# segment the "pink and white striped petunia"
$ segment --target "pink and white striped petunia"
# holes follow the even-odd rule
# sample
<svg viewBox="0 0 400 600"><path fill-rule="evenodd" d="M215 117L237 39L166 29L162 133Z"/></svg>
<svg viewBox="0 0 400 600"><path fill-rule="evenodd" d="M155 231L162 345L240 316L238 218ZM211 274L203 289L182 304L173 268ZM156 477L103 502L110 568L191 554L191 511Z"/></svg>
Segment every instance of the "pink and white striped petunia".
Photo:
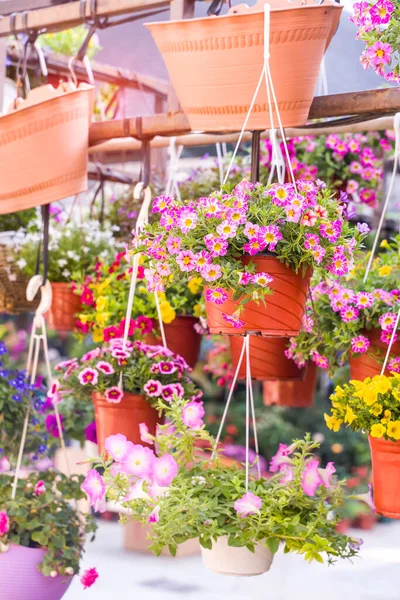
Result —
<svg viewBox="0 0 400 600"><path fill-rule="evenodd" d="M252 283L260 285L262 287L266 287L273 281L273 277L271 277L268 273L264 272L261 272L254 274L252 278Z"/></svg>
<svg viewBox="0 0 400 600"><path fill-rule="evenodd" d="M96 369L90 368L86 368L78 374L78 378L80 383L83 385L96 385L98 381L98 372Z"/></svg>
<svg viewBox="0 0 400 600"><path fill-rule="evenodd" d="M106 400L111 403L120 403L124 395L124 393L122 389L117 386L114 386L104 391L104 395Z"/></svg>
<svg viewBox="0 0 400 600"><path fill-rule="evenodd" d="M143 387L143 389L147 396L152 397L157 397L161 395L162 391L162 385L159 381L150 379L147 382ZM158 365L154 365L157 366L158 368Z"/></svg>
<svg viewBox="0 0 400 600"><path fill-rule="evenodd" d="M262 504L262 499L251 492L246 492L240 499L236 500L234 504L234 508L238 514L243 518L258 513L261 508Z"/></svg>
<svg viewBox="0 0 400 600"><path fill-rule="evenodd" d="M94 469L89 470L81 487L84 492L86 493L90 502L91 506L97 506L100 501L101 503L104 499L106 491L106 487L102 476Z"/></svg>
<svg viewBox="0 0 400 600"><path fill-rule="evenodd" d="M99 361L96 365L97 369L104 374L110 375L114 373L115 372L114 368L112 364L106 361Z"/></svg>
<svg viewBox="0 0 400 600"><path fill-rule="evenodd" d="M196 258L194 254L190 249L185 251L181 251L177 254L176 258L176 262L178 265L181 271L185 272L189 272L196 268Z"/></svg>
<svg viewBox="0 0 400 600"><path fill-rule="evenodd" d="M159 458L155 459L153 467L153 477L156 483L160 486L165 487L169 486L178 473L178 465L176 461L171 454L165 454Z"/></svg>
<svg viewBox="0 0 400 600"><path fill-rule="evenodd" d="M211 289L207 289L205 295L207 301L210 302L220 305L226 302L228 298L228 294L220 287L216 287L218 288Z"/></svg>
<svg viewBox="0 0 400 600"><path fill-rule="evenodd" d="M245 321L240 319L238 315L234 314L233 315L229 315L224 312L221 313L221 314L224 320L237 329L242 328L246 323Z"/></svg>
<svg viewBox="0 0 400 600"><path fill-rule="evenodd" d="M351 341L351 348L354 353L363 353L367 351L370 345L370 342L366 336L360 335L361 336L354 337Z"/></svg>
<svg viewBox="0 0 400 600"><path fill-rule="evenodd" d="M117 462L121 462L124 458L128 450L128 441L125 435L121 434L115 434L106 438L105 443L105 449L110 456Z"/></svg>
<svg viewBox="0 0 400 600"><path fill-rule="evenodd" d="M211 282L216 280L220 278L222 274L222 271L220 265L216 264L207 264L201 269L200 273L201 277L207 281L207 282Z"/></svg>

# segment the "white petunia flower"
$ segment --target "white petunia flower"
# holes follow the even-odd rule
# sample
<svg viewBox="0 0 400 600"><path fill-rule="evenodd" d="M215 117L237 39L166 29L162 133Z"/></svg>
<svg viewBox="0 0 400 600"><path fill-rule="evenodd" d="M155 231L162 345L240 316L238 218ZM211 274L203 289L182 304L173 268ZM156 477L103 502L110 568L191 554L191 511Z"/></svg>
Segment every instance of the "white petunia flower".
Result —
<svg viewBox="0 0 400 600"><path fill-rule="evenodd" d="M16 265L22 270L27 265L27 261L23 258L20 258L17 262L16 260Z"/></svg>

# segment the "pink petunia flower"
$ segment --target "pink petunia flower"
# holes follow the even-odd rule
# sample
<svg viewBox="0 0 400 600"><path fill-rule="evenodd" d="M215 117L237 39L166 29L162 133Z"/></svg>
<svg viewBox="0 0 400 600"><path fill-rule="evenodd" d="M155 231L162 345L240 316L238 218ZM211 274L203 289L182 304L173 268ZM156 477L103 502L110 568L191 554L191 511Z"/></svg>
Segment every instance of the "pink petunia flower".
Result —
<svg viewBox="0 0 400 600"><path fill-rule="evenodd" d="M221 312L222 316L224 320L234 327L238 329L243 327L246 323L246 322L240 319L237 315L233 314L234 315L229 315L224 312Z"/></svg>
<svg viewBox="0 0 400 600"><path fill-rule="evenodd" d="M328 369L329 367L329 363L328 359L315 350L311 350L311 360L319 367L323 369Z"/></svg>
<svg viewBox="0 0 400 600"><path fill-rule="evenodd" d="M139 425L139 429L140 437L141 441L150 445L154 445L154 437L149 433L149 429L147 425L144 423L140 423Z"/></svg>
<svg viewBox="0 0 400 600"><path fill-rule="evenodd" d="M177 254L176 261L181 271L186 272L190 272L196 268L196 258L193 252L189 250L185 251L181 251Z"/></svg>
<svg viewBox="0 0 400 600"><path fill-rule="evenodd" d="M279 482L282 486L283 485L292 481L293 481L294 477L294 471L293 467L289 464L283 464L280 469L280 474L281 472L282 477Z"/></svg>
<svg viewBox="0 0 400 600"><path fill-rule="evenodd" d="M183 233L188 233L190 230L195 229L197 222L197 215L196 211L188 208L184 208L180 213L178 218L178 222L177 224Z"/></svg>
<svg viewBox="0 0 400 600"><path fill-rule="evenodd" d="M395 357L390 360L388 364L388 369L390 372L399 373L400 373L400 357Z"/></svg>
<svg viewBox="0 0 400 600"><path fill-rule="evenodd" d="M325 219L329 218L328 217L328 212L326 208L320 205L316 205L314 209L314 211L318 218Z"/></svg>
<svg viewBox="0 0 400 600"><path fill-rule="evenodd" d="M379 323L383 331L387 331L389 332L393 331L397 316L395 313L391 313L387 312L389 313L384 313L379 319Z"/></svg>
<svg viewBox="0 0 400 600"><path fill-rule="evenodd" d="M202 402L192 401L185 405L182 411L182 420L185 425L191 429L200 429L203 425L203 419L205 412Z"/></svg>
<svg viewBox="0 0 400 600"><path fill-rule="evenodd" d="M366 336L360 335L361 336L354 337L351 341L351 348L354 353L363 353L367 351L370 345L370 342Z"/></svg>
<svg viewBox="0 0 400 600"><path fill-rule="evenodd" d="M152 450L139 444L128 443L128 450L122 462L121 460L121 471L125 473L125 474L134 475L140 478L150 478L152 477L154 461L155 461L155 456Z"/></svg>
<svg viewBox="0 0 400 600"><path fill-rule="evenodd" d="M325 256L326 252L326 250L321 246L317 246L311 252L314 259L317 263L318 264L320 264L323 260Z"/></svg>
<svg viewBox="0 0 400 600"><path fill-rule="evenodd" d="M216 264L206 264L202 269L200 272L201 277L207 281L207 282L211 282L216 280L220 278L222 274L222 271L220 265Z"/></svg>
<svg viewBox="0 0 400 600"><path fill-rule="evenodd" d="M104 393L104 396L107 401L111 403L116 403L114 404L120 403L123 398L124 394L123 390L121 389L117 386L113 386L113 387L106 389Z"/></svg>
<svg viewBox="0 0 400 600"><path fill-rule="evenodd" d="M206 243L207 248L210 252L212 259L218 256L222 256L226 255L228 248L228 242L224 239L213 234L208 234L204 239L205 245Z"/></svg>
<svg viewBox="0 0 400 600"><path fill-rule="evenodd" d="M314 226L317 220L317 214L312 210L310 210L305 213L304 213L302 218L301 221L301 225L305 226L312 227Z"/></svg>
<svg viewBox="0 0 400 600"><path fill-rule="evenodd" d="M251 238L248 242L243 245L243 250L252 256L253 256L261 252L266 248L266 244L262 239L257 237L258 238Z"/></svg>
<svg viewBox="0 0 400 600"><path fill-rule="evenodd" d="M350 306L346 306L341 309L340 314L341 317L344 322L349 322L353 321L357 319L359 315L359 311L355 308Z"/></svg>
<svg viewBox="0 0 400 600"><path fill-rule="evenodd" d="M319 463L317 459L312 459L308 461L302 474L302 486L304 493L308 496L315 496L316 490L323 482L318 470Z"/></svg>
<svg viewBox="0 0 400 600"><path fill-rule="evenodd" d="M374 298L372 294L367 292L361 292L355 295L355 303L357 308L362 309L366 308L367 309L372 307L374 303Z"/></svg>
<svg viewBox="0 0 400 600"><path fill-rule="evenodd" d="M161 506L157 505L150 514L148 518L148 523L156 523L159 521L159 517L160 507Z"/></svg>
<svg viewBox="0 0 400 600"><path fill-rule="evenodd" d="M245 271L246 272L239 272L238 277L238 283L242 285L248 285L253 279L253 274Z"/></svg>
<svg viewBox="0 0 400 600"><path fill-rule="evenodd" d="M180 251L181 243L181 239L177 237L169 236L166 241L166 247L169 253L169 254L174 255L179 253Z"/></svg>
<svg viewBox="0 0 400 600"><path fill-rule="evenodd" d="M393 50L390 44L381 42L382 41L377 41L369 47L366 51L367 54L370 58L374 66L379 65L383 65L391 63L391 57Z"/></svg>
<svg viewBox="0 0 400 600"><path fill-rule="evenodd" d="M368 484L368 491L367 493L355 495L354 498L355 498L364 502L371 508L372 512L376 512L375 504L373 499L372 486L371 484Z"/></svg>
<svg viewBox="0 0 400 600"><path fill-rule="evenodd" d="M286 216L286 220L287 222L291 222L298 223L300 219L301 215L301 210L295 206L294 206L290 204L285 207Z"/></svg>
<svg viewBox="0 0 400 600"><path fill-rule="evenodd" d="M195 253L196 269L197 272L201 272L203 268L204 268L212 262L212 258L210 253L206 251L202 251L196 254Z"/></svg>
<svg viewBox="0 0 400 600"><path fill-rule="evenodd" d="M306 242L305 240L304 247L309 250L314 250L314 249L319 247L319 236L315 234L305 234Z"/></svg>
<svg viewBox="0 0 400 600"><path fill-rule="evenodd" d="M380 340L388 345L390 344L392 337L393 336L393 343L397 341L398 337L397 333L393 335L393 331L382 331L380 336Z"/></svg>
<svg viewBox="0 0 400 600"><path fill-rule="evenodd" d="M99 576L97 571L96 568L91 568L86 570L85 570L80 580L82 584L84 589L86 589L92 586L95 582Z"/></svg>
<svg viewBox="0 0 400 600"><path fill-rule="evenodd" d="M9 518L6 512L4 511L0 511L0 537L4 536L8 533L9 529Z"/></svg>
<svg viewBox="0 0 400 600"><path fill-rule="evenodd" d="M217 288L211 289L207 289L205 293L206 301L214 303L220 305L225 303L228 299L228 294L222 288L218 287Z"/></svg>
<svg viewBox="0 0 400 600"><path fill-rule="evenodd" d="M223 222L219 224L216 228L217 233L225 240L231 238L235 237L238 225L230 221L226 220L223 221Z"/></svg>
<svg viewBox="0 0 400 600"><path fill-rule="evenodd" d="M280 471L283 465L292 463L292 459L288 457L293 451L293 447L280 443L277 451L275 455L271 459L269 468L270 472L274 473Z"/></svg>
<svg viewBox="0 0 400 600"><path fill-rule="evenodd" d="M234 502L234 509L236 510L237 514L244 518L258 513L261 508L262 504L262 499L251 492L246 492L242 497Z"/></svg>
<svg viewBox="0 0 400 600"><path fill-rule="evenodd" d="M48 414L45 420L45 425L46 429L53 437L58 438L60 437L60 433L55 415L51 414ZM64 430L63 422L63 418L62 415L59 415L62 429Z"/></svg>
<svg viewBox="0 0 400 600"><path fill-rule="evenodd" d="M172 197L163 195L161 195L153 199L152 206L152 213L164 213L172 203L173 199Z"/></svg>
<svg viewBox="0 0 400 600"><path fill-rule="evenodd" d="M39 496L45 493L46 492L46 488L43 480L39 480L36 484L34 488L34 492L35 496Z"/></svg>
<svg viewBox="0 0 400 600"><path fill-rule="evenodd" d="M155 481L159 486L166 487L170 485L176 476L178 472L178 465L176 461L171 454L165 454L159 458L155 459L153 467L153 477Z"/></svg>
<svg viewBox="0 0 400 600"><path fill-rule="evenodd" d="M277 244L283 237L283 236L278 227L274 225L267 226L263 226L259 228L258 235L258 239L261 243L265 244L269 251L273 252Z"/></svg>
<svg viewBox="0 0 400 600"><path fill-rule="evenodd" d="M111 363L104 361L99 361L96 365L96 369L104 374L110 375L114 373L115 372L114 368Z"/></svg>
<svg viewBox="0 0 400 600"><path fill-rule="evenodd" d="M153 326L152 320L150 318L143 316L139 316L136 320L136 328L140 330L143 334L147 333L151 333Z"/></svg>
<svg viewBox="0 0 400 600"><path fill-rule="evenodd" d="M115 434L106 438L105 443L105 449L110 456L117 462L121 462L125 456L128 450L128 441L125 435L121 434Z"/></svg>
<svg viewBox="0 0 400 600"><path fill-rule="evenodd" d="M98 372L96 369L90 368L86 368L78 374L78 378L81 385L96 385L98 381Z"/></svg>
<svg viewBox="0 0 400 600"><path fill-rule="evenodd" d="M323 485L324 485L328 490L331 484L331 479L333 475L336 471L336 469L333 462L328 462L325 469L320 468L319 467L318 472L322 480Z"/></svg>
<svg viewBox="0 0 400 600"><path fill-rule="evenodd" d="M103 501L105 497L106 489L105 483L102 477L95 469L89 470L81 487L81 488L87 495L91 506L96 507L99 503Z"/></svg>
<svg viewBox="0 0 400 600"><path fill-rule="evenodd" d="M101 350L100 348L96 348L84 354L81 359L81 362L87 362L92 360L101 356Z"/></svg>
<svg viewBox="0 0 400 600"><path fill-rule="evenodd" d="M247 222L244 229L243 233L248 239L257 238L258 232L260 227L258 224L254 224L250 222Z"/></svg>
<svg viewBox="0 0 400 600"><path fill-rule="evenodd" d="M120 327L112 326L105 328L103 332L104 341L108 342L109 341L115 338L117 338L121 337L122 333L120 330Z"/></svg>
<svg viewBox="0 0 400 600"><path fill-rule="evenodd" d="M332 243L336 242L339 238L341 234L341 225L340 221L336 221L329 223L322 223L320 226L320 232L321 236L328 239Z"/></svg>
<svg viewBox="0 0 400 600"><path fill-rule="evenodd" d="M260 285L260 286L265 288L266 287L273 281L273 277L272 277L267 273L263 272L259 272L259 273L254 274L252 278L252 283L255 284Z"/></svg>
<svg viewBox="0 0 400 600"><path fill-rule="evenodd" d="M157 380L150 379L147 382L143 387L143 389L147 396L152 397L158 397L161 395L163 387L161 383ZM158 365L154 365L157 366L158 369Z"/></svg>
<svg viewBox="0 0 400 600"><path fill-rule="evenodd" d="M162 361L158 363L158 371L162 374L168 375L171 374L175 373L178 369L176 362L176 360L174 365L174 363L170 361Z"/></svg>

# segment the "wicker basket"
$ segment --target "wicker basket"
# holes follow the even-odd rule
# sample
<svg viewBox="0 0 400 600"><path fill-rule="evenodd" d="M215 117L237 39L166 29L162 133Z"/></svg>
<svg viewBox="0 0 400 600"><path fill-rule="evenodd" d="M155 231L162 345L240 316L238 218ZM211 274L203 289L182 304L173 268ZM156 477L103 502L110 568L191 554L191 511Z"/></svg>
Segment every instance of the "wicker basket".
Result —
<svg viewBox="0 0 400 600"><path fill-rule="evenodd" d="M29 302L26 297L26 290L28 279L15 268L13 268L13 260L10 254L9 247L5 244L0 244L0 312L10 314L19 314L25 312L33 312L37 307L39 303L39 298L34 300L33 302Z"/></svg>

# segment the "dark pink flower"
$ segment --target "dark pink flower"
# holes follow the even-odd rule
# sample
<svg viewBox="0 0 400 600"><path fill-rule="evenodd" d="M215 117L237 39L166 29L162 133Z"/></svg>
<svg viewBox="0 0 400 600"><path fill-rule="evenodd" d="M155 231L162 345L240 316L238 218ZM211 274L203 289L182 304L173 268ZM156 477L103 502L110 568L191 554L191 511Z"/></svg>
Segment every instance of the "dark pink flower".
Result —
<svg viewBox="0 0 400 600"><path fill-rule="evenodd" d="M58 438L60 437L60 433L58 428L57 421L55 415L51 414L49 414L46 418L45 422L45 426L48 432L54 437ZM60 416L60 421L62 429L63 431L64 429L63 422L63 418L61 414Z"/></svg>
<svg viewBox="0 0 400 600"><path fill-rule="evenodd" d="M0 511L0 537L6 536L6 532L7 534L9 530L9 519L7 513L4 511Z"/></svg>
<svg viewBox="0 0 400 600"><path fill-rule="evenodd" d="M99 576L97 571L96 568L92 568L85 570L81 578L81 582L83 586L84 590L92 586L95 582Z"/></svg>

